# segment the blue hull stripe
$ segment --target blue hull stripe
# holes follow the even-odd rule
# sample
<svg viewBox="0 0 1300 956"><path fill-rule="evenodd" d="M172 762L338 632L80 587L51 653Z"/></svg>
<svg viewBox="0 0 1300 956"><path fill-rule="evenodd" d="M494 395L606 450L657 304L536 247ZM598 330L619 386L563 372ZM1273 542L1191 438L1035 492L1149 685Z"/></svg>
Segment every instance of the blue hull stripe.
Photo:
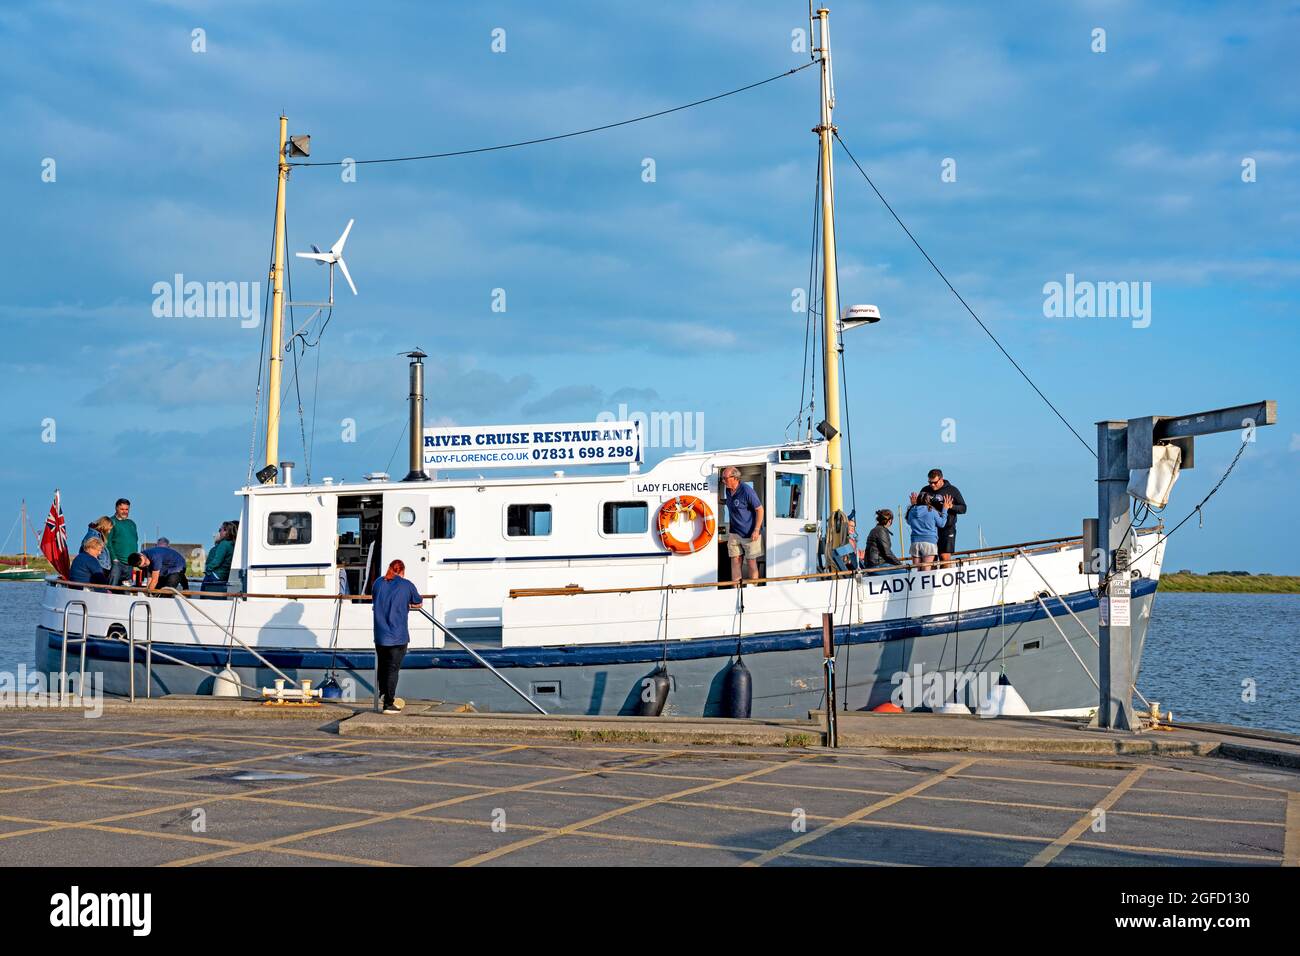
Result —
<svg viewBox="0 0 1300 956"><path fill-rule="evenodd" d="M573 666L585 667L657 662L666 656L669 661L732 656L738 646L736 636L656 642L558 647L475 648L487 660L498 668ZM959 617L962 632L985 630L1004 624L1019 624L1047 618L1037 601L964 612L837 627L837 646L878 643L951 633ZM751 654L805 650L822 646L820 628L747 635L739 641L743 653ZM472 669L481 666L460 649L411 648L403 661L403 669ZM323 670L331 665L331 652L319 649L271 649L258 647L259 652L278 667ZM156 649L202 667L225 667L228 657L228 649L154 642ZM97 660L127 662L127 646L120 642L90 637L86 655ZM336 668L349 670L374 670L375 656L372 650L340 649L334 659ZM1084 591L1065 596L1065 601L1075 613L1097 609L1098 601L1094 592ZM248 652L236 647L228 660L235 667L257 669L264 666ZM1157 583L1142 577L1133 582L1132 594L1135 598L1155 593ZM49 647L58 652L62 634L46 629ZM1043 599L1055 617L1066 613L1055 598ZM137 644L137 663L143 663L143 646Z"/></svg>

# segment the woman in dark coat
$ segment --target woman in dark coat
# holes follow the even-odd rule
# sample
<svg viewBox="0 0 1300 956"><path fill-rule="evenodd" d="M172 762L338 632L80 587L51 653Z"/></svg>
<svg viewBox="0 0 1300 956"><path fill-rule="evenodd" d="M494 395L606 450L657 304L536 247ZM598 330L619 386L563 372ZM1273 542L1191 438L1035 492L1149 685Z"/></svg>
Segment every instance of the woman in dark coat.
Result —
<svg viewBox="0 0 1300 956"><path fill-rule="evenodd" d="M865 568L874 568L901 564L900 559L892 552L892 536L889 528L893 521L893 512L888 509L881 509L876 512L876 525L868 535L864 556Z"/></svg>

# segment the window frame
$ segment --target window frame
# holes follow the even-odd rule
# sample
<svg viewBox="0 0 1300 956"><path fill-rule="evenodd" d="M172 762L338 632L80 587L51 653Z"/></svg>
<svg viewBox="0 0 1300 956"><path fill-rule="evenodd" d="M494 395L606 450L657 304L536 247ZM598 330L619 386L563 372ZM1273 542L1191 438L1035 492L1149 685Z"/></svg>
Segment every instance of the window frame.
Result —
<svg viewBox="0 0 1300 956"><path fill-rule="evenodd" d="M545 538L551 538L554 533L554 506L548 502L517 502L505 504L503 508L503 533L507 540L519 540ZM521 534L511 534L510 508L544 509L550 518L549 530L544 534L527 533ZM527 517L530 527L535 512L528 512Z"/></svg>
<svg viewBox="0 0 1300 956"><path fill-rule="evenodd" d="M309 510L302 511L268 511L266 519L266 525L265 546L271 548L299 547L311 545L313 540L313 513ZM295 541L274 542L271 538L272 522L277 516L284 516L288 517L301 516L306 518L306 537ZM303 526L298 524L298 529L301 533Z"/></svg>
<svg viewBox="0 0 1300 956"><path fill-rule="evenodd" d="M801 471L778 471L774 469L773 474L773 517L781 520L805 522L808 520L807 491L810 482L808 473ZM799 490L799 514L791 516L779 510L782 485L781 480L782 476L789 476L800 479L798 484L788 486L792 491L796 486Z"/></svg>
<svg viewBox="0 0 1300 956"><path fill-rule="evenodd" d="M619 539L627 539L636 535L644 535L649 533L651 525L651 502L644 499L612 499L600 502L598 513L598 531L602 538ZM645 509L645 526L642 530L625 532L607 531L605 527L606 510L612 506L638 506Z"/></svg>
<svg viewBox="0 0 1300 956"><path fill-rule="evenodd" d="M452 505L431 505L429 517L429 541L445 541L454 540L456 536L456 507ZM438 522L435 513L439 511L450 512L450 518L451 534L443 536L438 536L434 533L438 526Z"/></svg>

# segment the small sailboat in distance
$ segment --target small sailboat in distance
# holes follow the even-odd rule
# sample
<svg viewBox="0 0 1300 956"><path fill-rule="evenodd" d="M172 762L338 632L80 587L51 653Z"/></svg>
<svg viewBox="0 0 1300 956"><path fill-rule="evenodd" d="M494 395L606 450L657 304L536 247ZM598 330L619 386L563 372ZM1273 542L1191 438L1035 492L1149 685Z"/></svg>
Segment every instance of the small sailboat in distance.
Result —
<svg viewBox="0 0 1300 956"><path fill-rule="evenodd" d="M6 561L0 569L0 581L32 581L41 580L46 572L38 568L30 567L27 549L27 519L25 503L25 498L21 504L19 520L22 526L22 537L23 545L20 565L9 565ZM0 563L5 560L0 557Z"/></svg>

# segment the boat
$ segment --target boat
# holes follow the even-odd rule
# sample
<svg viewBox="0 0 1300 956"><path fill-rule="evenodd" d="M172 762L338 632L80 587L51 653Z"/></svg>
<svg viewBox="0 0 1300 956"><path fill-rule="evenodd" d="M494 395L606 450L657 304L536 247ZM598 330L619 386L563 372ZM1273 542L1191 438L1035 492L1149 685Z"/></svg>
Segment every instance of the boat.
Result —
<svg viewBox="0 0 1300 956"><path fill-rule="evenodd" d="M39 581L45 577L46 572L38 568L30 567L27 549L27 532L28 524L24 499L20 507L19 521L22 527L22 535L23 547L20 565L0 565L0 581Z"/></svg>
<svg viewBox="0 0 1300 956"><path fill-rule="evenodd" d="M827 704L827 649L834 665L837 707L978 710L1012 686L1029 714L1086 716L1097 711L1102 672L1097 628L1108 608L1132 621L1130 690L1136 677L1163 561L1164 530L1130 523L1124 571L1103 575L1083 530L1054 538L957 552L946 566L863 568L847 554L839 343L848 323L879 317L872 307L840 308L835 249L829 20L824 8L813 15L814 63L821 71L818 127L820 282L819 326L823 421L760 446L677 453L644 470L646 429L640 420L425 428L422 351L409 352L409 473L400 481L375 472L360 481L295 483L293 465L278 456L286 265L285 194L291 162L311 148L280 119L264 465L238 492L240 526L230 587L224 592L152 592L48 580L35 641L37 665L56 675L82 635L88 662L113 694L257 694L275 680L333 686L357 701L373 699L376 666L368 588L391 561L398 559L427 601L411 618L412 642L400 675L403 696L469 704L480 711L772 718L803 717ZM758 579L732 582L721 471L733 466L766 508ZM346 232L330 251L300 254L329 265L331 310L334 267L341 266Z"/></svg>

